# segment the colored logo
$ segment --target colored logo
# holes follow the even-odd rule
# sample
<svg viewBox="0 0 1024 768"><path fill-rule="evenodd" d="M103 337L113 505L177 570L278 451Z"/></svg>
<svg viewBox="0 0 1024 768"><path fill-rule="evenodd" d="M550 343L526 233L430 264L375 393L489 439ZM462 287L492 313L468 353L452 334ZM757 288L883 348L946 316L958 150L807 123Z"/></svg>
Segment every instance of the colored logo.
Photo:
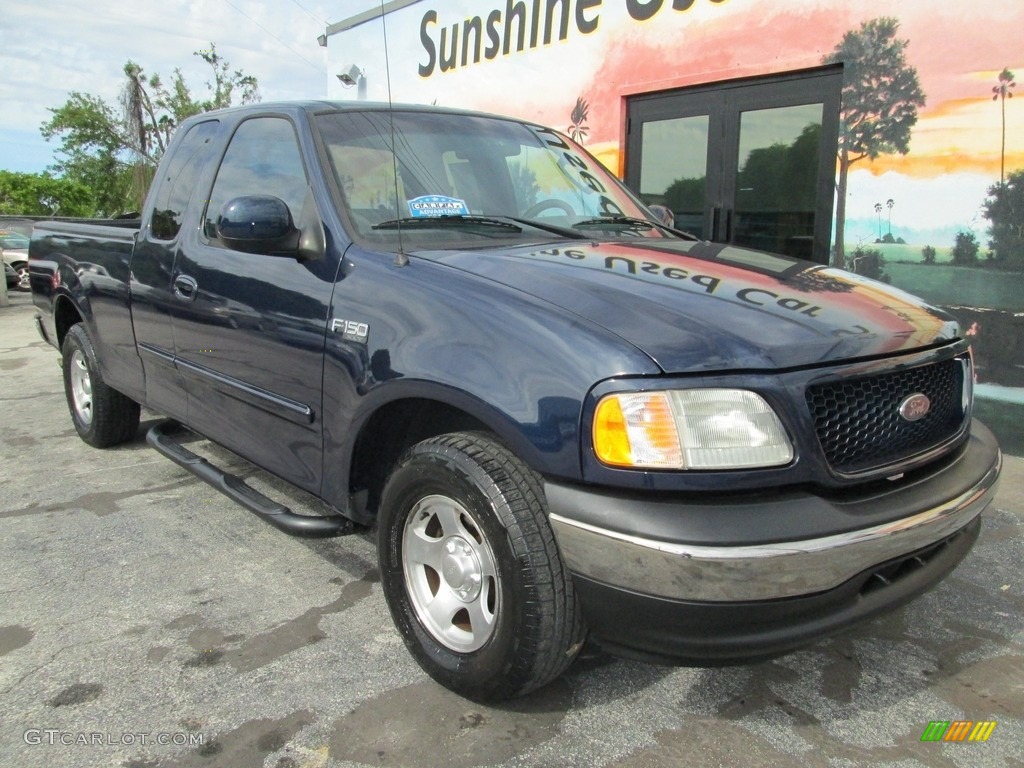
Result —
<svg viewBox="0 0 1024 768"><path fill-rule="evenodd" d="M930 411L930 401L928 397L922 393L916 393L909 396L900 403L898 410L901 417L909 422L914 422L924 417Z"/></svg>
<svg viewBox="0 0 1024 768"><path fill-rule="evenodd" d="M971 741L976 742L984 742L988 740L997 724L996 721L931 721L925 729L920 739L924 742L936 742L940 741L957 742Z"/></svg>
<svg viewBox="0 0 1024 768"><path fill-rule="evenodd" d="M461 199L438 195L424 195L408 201L408 206L412 217L419 218L426 218L453 215L469 215L470 211L465 201Z"/></svg>

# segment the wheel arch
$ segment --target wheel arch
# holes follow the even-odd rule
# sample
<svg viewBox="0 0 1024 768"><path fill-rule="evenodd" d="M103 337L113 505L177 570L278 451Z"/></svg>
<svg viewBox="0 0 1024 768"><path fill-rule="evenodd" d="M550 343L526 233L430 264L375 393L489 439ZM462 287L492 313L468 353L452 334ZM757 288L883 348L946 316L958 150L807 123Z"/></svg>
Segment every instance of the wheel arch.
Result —
<svg viewBox="0 0 1024 768"><path fill-rule="evenodd" d="M420 384L413 389L399 393L366 409L352 431L353 437L345 447L334 452L341 462L329 458L330 451L325 451L325 498L341 497L351 500L349 512L361 523L375 520L383 487L393 467L408 449L421 441L451 432L477 431L492 434L533 470L543 474L545 469L544 454L529 438L522 424L470 395L439 385ZM338 477L338 466L348 468L347 477Z"/></svg>
<svg viewBox="0 0 1024 768"><path fill-rule="evenodd" d="M61 348L68 331L76 324L85 321L83 314L70 298L65 295L59 295L55 300L53 313L57 348Z"/></svg>

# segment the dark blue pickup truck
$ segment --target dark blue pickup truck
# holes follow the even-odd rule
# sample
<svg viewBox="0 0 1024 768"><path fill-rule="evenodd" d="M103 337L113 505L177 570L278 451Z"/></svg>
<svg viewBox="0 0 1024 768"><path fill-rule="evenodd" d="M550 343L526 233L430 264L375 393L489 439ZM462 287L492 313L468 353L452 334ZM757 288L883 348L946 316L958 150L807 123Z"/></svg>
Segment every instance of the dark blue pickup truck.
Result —
<svg viewBox="0 0 1024 768"><path fill-rule="evenodd" d="M198 116L181 125L157 172L140 221L39 224L30 243L30 275L41 335L60 350L73 425L85 441L99 448L136 438L141 404L168 417L147 434L154 448L289 533L329 536L376 524L383 593L408 647L427 673L474 700L499 700L541 687L569 667L586 638L613 652L662 662L712 664L762 658L789 650L906 602L942 580L971 549L998 478L1001 455L990 431L972 418L973 365L967 340L951 317L898 290L825 266L699 240L665 226L593 158L561 133L521 121L442 109L318 103L258 105ZM197 433L325 501L330 515L297 515L181 445L185 431Z"/></svg>

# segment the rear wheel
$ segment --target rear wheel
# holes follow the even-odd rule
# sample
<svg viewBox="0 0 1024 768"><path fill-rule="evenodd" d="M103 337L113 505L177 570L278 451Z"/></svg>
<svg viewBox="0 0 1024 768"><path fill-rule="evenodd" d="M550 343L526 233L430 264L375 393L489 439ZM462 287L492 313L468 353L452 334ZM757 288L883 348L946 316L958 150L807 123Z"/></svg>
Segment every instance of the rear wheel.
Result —
<svg viewBox="0 0 1024 768"><path fill-rule="evenodd" d="M134 401L106 385L101 376L96 359L95 351L88 333L82 324L76 324L69 329L62 345L62 364L66 396L74 425L80 437L89 444L99 448L108 447L128 440L134 437L137 431L140 418L140 407Z"/></svg>
<svg viewBox="0 0 1024 768"><path fill-rule="evenodd" d="M423 669L441 684L462 695L478 701L499 701L537 689L560 675L577 656L584 632L570 576L563 566L547 518L546 506L539 480L519 459L491 436L479 433L457 433L424 440L404 456L389 479L382 498L378 544L383 588L391 613L408 647Z"/></svg>

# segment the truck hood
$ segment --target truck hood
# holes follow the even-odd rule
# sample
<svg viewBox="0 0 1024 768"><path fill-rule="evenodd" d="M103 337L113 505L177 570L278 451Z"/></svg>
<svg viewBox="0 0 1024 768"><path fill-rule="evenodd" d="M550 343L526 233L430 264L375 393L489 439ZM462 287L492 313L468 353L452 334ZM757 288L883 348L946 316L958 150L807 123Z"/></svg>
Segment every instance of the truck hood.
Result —
<svg viewBox="0 0 1024 768"><path fill-rule="evenodd" d="M911 351L956 339L960 333L955 319L899 289L840 270L786 257L704 242L647 240L642 243L610 242L464 251L417 251L414 255L492 280L539 298L609 330L648 354L665 373L682 373L791 368Z"/></svg>

